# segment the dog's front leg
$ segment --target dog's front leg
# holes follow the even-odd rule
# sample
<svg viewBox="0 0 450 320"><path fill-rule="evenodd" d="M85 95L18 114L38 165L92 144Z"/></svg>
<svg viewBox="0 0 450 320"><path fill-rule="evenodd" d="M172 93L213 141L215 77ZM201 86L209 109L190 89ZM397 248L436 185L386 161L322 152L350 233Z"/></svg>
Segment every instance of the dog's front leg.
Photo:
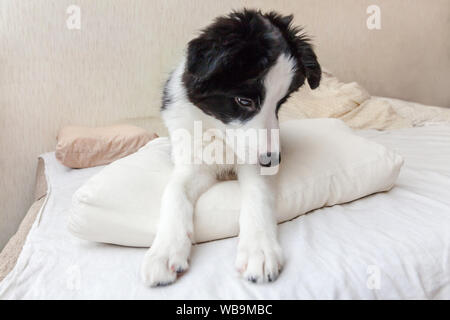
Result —
<svg viewBox="0 0 450 320"><path fill-rule="evenodd" d="M192 165L176 165L162 198L160 219L156 236L151 247L146 254L141 269L141 275L144 283L150 286L160 286L170 284L176 280L177 274L187 270L193 234L193 206L199 195L215 182L215 177L205 170L200 171L200 167Z"/></svg>
<svg viewBox="0 0 450 320"><path fill-rule="evenodd" d="M239 242L236 262L236 266L245 279L256 283L269 282L273 281L277 278L282 267L283 261L281 249L277 239L277 225L275 215L275 198L274 189L270 181L270 176L261 175L257 166L253 165L243 165L238 168L238 177L241 189L242 199L240 217L239 224L240 222Z"/></svg>

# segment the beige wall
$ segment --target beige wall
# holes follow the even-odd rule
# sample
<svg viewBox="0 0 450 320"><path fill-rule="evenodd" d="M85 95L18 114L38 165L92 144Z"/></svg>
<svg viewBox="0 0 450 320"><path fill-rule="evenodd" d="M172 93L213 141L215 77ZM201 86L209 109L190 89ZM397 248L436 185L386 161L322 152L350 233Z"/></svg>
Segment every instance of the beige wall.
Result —
<svg viewBox="0 0 450 320"><path fill-rule="evenodd" d="M446 0L339 0L243 1L181 0L127 1L121 0L1 0L0 6L0 249L15 231L32 200L32 192L37 154L54 149L57 130L67 124L99 125L125 118L158 115L161 86L168 72L180 56L186 43L199 28L204 26L215 16L243 6L277 10L283 13L294 13L296 23L305 25L308 32L314 37L320 62L343 80L360 82L373 94L401 98L435 105L450 106L450 41L450 2ZM371 31L366 28L366 9L369 4L378 4L381 8L382 30ZM71 3L81 6L81 30L71 31L64 26L67 18L66 9Z"/></svg>

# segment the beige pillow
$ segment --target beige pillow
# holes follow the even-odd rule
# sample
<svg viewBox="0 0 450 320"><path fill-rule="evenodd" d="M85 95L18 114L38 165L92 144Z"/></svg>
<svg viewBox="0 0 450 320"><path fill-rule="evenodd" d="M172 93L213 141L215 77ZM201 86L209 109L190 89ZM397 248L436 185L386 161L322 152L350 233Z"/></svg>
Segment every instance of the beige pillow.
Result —
<svg viewBox="0 0 450 320"><path fill-rule="evenodd" d="M355 82L347 83L340 82L337 78L327 71L323 71L320 86L313 90L307 85L302 86L299 91L293 94L280 110L279 115L280 121L303 118L339 118L352 111L365 101L370 98L370 94L361 86Z"/></svg>
<svg viewBox="0 0 450 320"><path fill-rule="evenodd" d="M114 125L112 126L90 128L92 127L68 126L61 129L57 137L56 157L63 165L73 168L84 168L107 164L133 153L153 139L158 136L136 126L128 125Z"/></svg>
<svg viewBox="0 0 450 320"><path fill-rule="evenodd" d="M380 129L378 130L410 127L409 122L402 116L396 112L388 102L384 102L379 99L371 98L370 94L360 85L356 82L344 83L327 71L323 71L321 83L317 89L311 90L308 85L305 85L288 100L279 111L279 118L281 122L288 120L312 118L335 118L343 120L350 127L356 129Z"/></svg>

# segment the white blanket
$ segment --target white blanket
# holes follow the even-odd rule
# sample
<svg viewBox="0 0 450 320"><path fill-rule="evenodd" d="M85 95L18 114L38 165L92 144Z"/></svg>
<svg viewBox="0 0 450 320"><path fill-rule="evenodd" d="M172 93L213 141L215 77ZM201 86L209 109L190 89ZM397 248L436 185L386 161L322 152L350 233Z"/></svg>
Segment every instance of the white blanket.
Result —
<svg viewBox="0 0 450 320"><path fill-rule="evenodd" d="M28 298L33 299L99 299L103 298L146 299L326 299L422 298L450 299L450 126L431 126L383 132L367 131L361 134L398 151L406 160L395 187L389 192L370 196L354 202L316 210L279 226L280 238L287 264L277 282L264 285L255 285L240 279L234 269L237 239L233 238L196 245L193 249L190 270L171 286L151 289L141 284L138 270L146 249L121 247L84 241L73 237L66 229L69 208L72 195L89 177L99 171L101 167L78 170L68 169L59 164L51 152L44 155L50 192L46 203L30 233L15 268L0 284L0 299Z"/></svg>

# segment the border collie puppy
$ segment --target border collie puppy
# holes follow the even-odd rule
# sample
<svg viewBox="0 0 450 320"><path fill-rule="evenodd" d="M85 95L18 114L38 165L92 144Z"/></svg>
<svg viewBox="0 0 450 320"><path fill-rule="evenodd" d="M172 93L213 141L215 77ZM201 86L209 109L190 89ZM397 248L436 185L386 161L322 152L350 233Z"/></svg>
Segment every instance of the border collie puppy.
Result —
<svg viewBox="0 0 450 320"><path fill-rule="evenodd" d="M277 166L280 160L280 153L271 146L270 138L265 150L259 149L259 163L214 164L196 161L189 150L200 139L200 146L205 142L195 135L194 122L201 122L203 132L212 129L222 132L228 129L278 130L278 110L291 93L299 89L306 80L312 89L318 87L321 77L321 68L307 38L299 28L291 25L294 16L283 16L273 12L263 14L259 11L243 10L218 18L189 43L185 57L171 75L165 86L163 98L162 117L168 129L172 146L173 172L162 197L161 214L156 236L151 247L145 256L141 269L142 280L149 286L167 285L175 281L178 274L187 270L193 235L193 219L194 205L199 196L217 181L219 177L230 171L237 175L241 191L241 203L239 241L236 263L237 269L245 279L257 283L274 281L278 276L283 264L283 257L277 238L277 225L275 217L275 196L270 176L261 174L260 167ZM191 133L188 140L180 138L176 131Z"/></svg>

